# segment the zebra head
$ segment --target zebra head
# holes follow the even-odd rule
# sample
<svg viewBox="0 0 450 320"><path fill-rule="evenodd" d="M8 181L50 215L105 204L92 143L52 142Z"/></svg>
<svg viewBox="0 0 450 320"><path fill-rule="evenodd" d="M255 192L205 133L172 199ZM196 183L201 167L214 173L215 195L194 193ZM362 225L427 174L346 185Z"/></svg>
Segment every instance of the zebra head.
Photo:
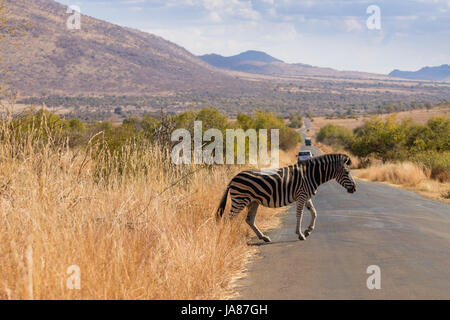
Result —
<svg viewBox="0 0 450 320"><path fill-rule="evenodd" d="M342 160L339 165L336 169L336 181L346 189L349 193L353 193L356 192L356 184L350 172L349 166L351 165L351 160L348 156L344 155L341 155Z"/></svg>

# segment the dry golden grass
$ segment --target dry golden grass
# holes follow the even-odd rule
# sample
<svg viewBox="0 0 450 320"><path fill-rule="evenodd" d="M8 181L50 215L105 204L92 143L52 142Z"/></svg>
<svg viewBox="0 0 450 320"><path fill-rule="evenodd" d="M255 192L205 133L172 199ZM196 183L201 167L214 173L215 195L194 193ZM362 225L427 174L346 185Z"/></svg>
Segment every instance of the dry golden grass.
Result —
<svg viewBox="0 0 450 320"><path fill-rule="evenodd" d="M391 182L395 184L412 186L416 186L421 182L429 178L425 173L423 169L417 165L410 162L403 162L399 163L388 163L376 165L366 169L362 169L357 176L373 181Z"/></svg>
<svg viewBox="0 0 450 320"><path fill-rule="evenodd" d="M444 196L450 189L450 183L442 183L430 178L430 171L416 164L409 162L403 162L399 163L394 163L376 164L364 169L356 170L356 174L358 178L370 181L374 181L383 182L403 187L417 192L427 197L449 203L450 203L450 200Z"/></svg>
<svg viewBox="0 0 450 320"><path fill-rule="evenodd" d="M228 181L241 168L224 166L204 168L192 166L174 169L165 159L166 155L157 147L149 147L137 154L131 147L123 151L122 158L112 158L106 154L100 159L83 150L76 151L63 147L56 147L40 138L32 131L18 139L11 132L10 126L3 122L0 131L2 142L0 146L0 253L1 260L0 277L0 299L202 299L225 298L233 295L232 280L244 273L247 260L257 250L247 245L248 237L254 235L244 222L244 213L231 223L226 220L216 224L215 211ZM69 290L66 285L69 276L66 272L71 265L79 266L81 271L81 290ZM273 210L260 208L257 221L262 228L274 227L278 223ZM121 174L115 162L123 164L120 170L136 173L131 175ZM139 167L144 164L146 173Z"/></svg>

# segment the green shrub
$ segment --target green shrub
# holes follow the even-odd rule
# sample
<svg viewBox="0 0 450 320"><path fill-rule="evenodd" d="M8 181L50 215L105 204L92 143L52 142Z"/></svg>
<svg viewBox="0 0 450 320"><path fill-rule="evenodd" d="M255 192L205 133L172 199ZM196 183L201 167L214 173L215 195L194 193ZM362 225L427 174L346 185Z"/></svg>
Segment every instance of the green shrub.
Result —
<svg viewBox="0 0 450 320"><path fill-rule="evenodd" d="M427 151L425 152L419 153L411 155L410 159L415 162L423 165L430 170L431 178L438 180L442 182L450 182L450 151L439 152L437 151Z"/></svg>
<svg viewBox="0 0 450 320"><path fill-rule="evenodd" d="M362 127L355 129L355 138L350 148L351 152L355 155L362 158L366 158L370 156L374 156L384 162L391 160L404 160L404 155L403 144L406 136L405 131L405 127L400 124L396 121L396 116L392 115L383 120L377 116L373 117L367 121L365 123Z"/></svg>
<svg viewBox="0 0 450 320"><path fill-rule="evenodd" d="M405 147L408 151L419 152L432 150L440 152L450 150L450 119L445 117L436 117L428 119L427 125L413 124L411 120L404 121L402 124L406 134L405 143Z"/></svg>
<svg viewBox="0 0 450 320"><path fill-rule="evenodd" d="M338 145L348 149L353 142L354 137L352 131L344 127L332 124L328 124L322 127L317 135L317 141L324 143L328 145Z"/></svg>
<svg viewBox="0 0 450 320"><path fill-rule="evenodd" d="M288 125L288 127L293 128L301 128L303 125L303 120L301 116L297 114L295 114L290 117L290 121Z"/></svg>

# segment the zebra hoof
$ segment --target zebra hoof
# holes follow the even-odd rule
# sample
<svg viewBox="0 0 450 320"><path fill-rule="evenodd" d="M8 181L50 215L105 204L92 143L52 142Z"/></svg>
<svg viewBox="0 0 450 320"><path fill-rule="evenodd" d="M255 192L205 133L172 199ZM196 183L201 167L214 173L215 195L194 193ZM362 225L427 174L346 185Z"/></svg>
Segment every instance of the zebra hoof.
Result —
<svg viewBox="0 0 450 320"><path fill-rule="evenodd" d="M261 239L268 243L272 241L271 240L268 236L263 236Z"/></svg>
<svg viewBox="0 0 450 320"><path fill-rule="evenodd" d="M299 235L299 240L303 241L306 240L306 237L302 234Z"/></svg>
<svg viewBox="0 0 450 320"><path fill-rule="evenodd" d="M304 234L306 238L307 237L312 233L312 230L308 229L307 229Z"/></svg>

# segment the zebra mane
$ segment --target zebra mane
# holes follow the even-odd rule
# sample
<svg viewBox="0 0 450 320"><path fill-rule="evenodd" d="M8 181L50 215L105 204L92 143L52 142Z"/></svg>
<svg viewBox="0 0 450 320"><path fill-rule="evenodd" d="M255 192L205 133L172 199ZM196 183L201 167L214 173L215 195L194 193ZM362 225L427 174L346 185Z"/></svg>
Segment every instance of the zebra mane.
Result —
<svg viewBox="0 0 450 320"><path fill-rule="evenodd" d="M351 162L350 157L344 154L326 154L319 156L315 157L304 160L298 161L299 166L300 165L305 165L307 166L312 164L316 164L319 162L323 163L324 161L323 160L334 162L342 162L342 165L343 164L351 165Z"/></svg>

